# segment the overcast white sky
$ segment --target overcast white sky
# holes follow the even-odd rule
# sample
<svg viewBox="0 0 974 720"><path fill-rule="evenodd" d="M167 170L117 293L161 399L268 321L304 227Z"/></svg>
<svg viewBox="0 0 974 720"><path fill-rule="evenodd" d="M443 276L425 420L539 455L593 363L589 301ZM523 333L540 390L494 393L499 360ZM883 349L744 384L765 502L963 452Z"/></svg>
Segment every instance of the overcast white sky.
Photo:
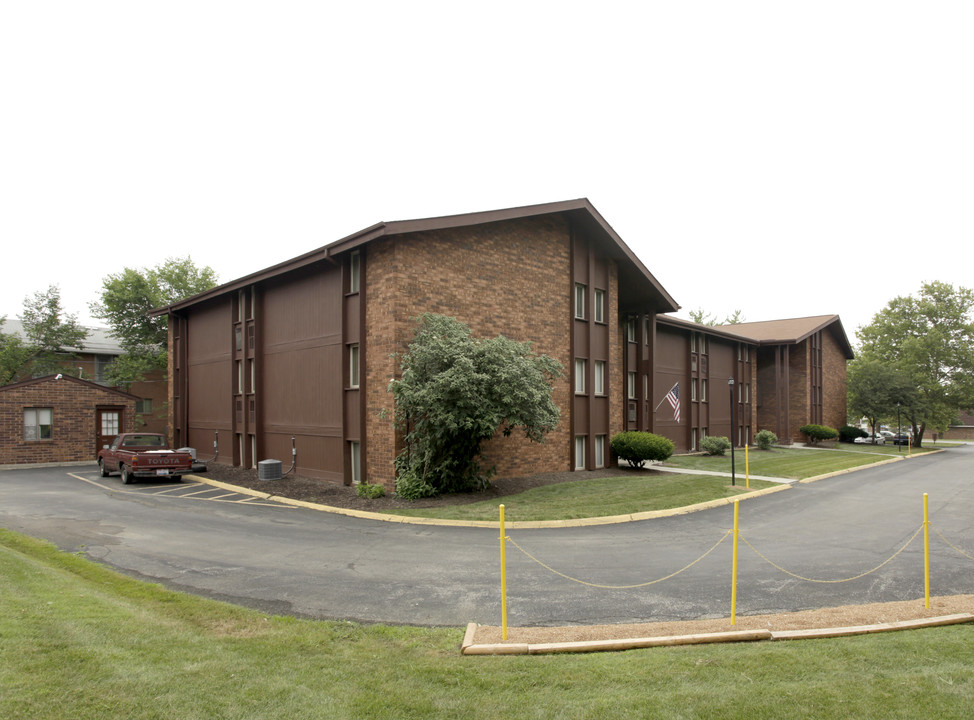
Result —
<svg viewBox="0 0 974 720"><path fill-rule="evenodd" d="M974 225L974 2L821 1L809 2L422 2L149 2L0 2L0 315L17 316L27 295L57 283L66 307L86 323L106 273L186 256L216 269L222 283L296 256L380 221L410 219L587 197L687 312L698 307L722 315L739 308L747 321L839 313L850 337L894 296L915 293L923 281L938 280L971 287Z"/></svg>

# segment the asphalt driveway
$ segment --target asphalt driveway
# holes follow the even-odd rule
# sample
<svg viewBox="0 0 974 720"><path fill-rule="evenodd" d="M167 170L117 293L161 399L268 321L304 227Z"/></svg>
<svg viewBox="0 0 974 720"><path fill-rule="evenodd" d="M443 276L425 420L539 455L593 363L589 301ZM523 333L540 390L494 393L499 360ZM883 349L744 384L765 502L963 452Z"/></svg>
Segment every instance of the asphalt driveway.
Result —
<svg viewBox="0 0 974 720"><path fill-rule="evenodd" d="M420 625L498 624L500 620L499 537L496 529L401 524L361 519L285 506L191 482L123 486L118 477L100 478L95 465L0 471L0 526L49 540L68 551L78 551L127 573L172 587L282 614ZM915 599L923 597L922 493L929 493L933 594L974 593L974 519L974 445L964 447L832 478L740 503L741 536L773 562L800 577L837 581L859 575L894 557L880 569L850 582L814 583L783 573L741 542L737 613L754 614L845 604ZM673 517L604 526L508 531L517 546L560 573L588 583L583 585L550 571L508 543L508 622L515 626L631 622L729 616L732 512L731 506ZM676 577L646 585L695 561L719 542L715 550Z"/></svg>

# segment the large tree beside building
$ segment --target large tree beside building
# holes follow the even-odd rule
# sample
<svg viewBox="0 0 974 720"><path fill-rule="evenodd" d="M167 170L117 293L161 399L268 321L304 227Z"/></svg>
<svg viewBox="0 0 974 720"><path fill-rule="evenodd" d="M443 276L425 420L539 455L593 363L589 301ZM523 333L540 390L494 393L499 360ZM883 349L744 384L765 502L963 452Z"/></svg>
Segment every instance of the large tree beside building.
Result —
<svg viewBox="0 0 974 720"><path fill-rule="evenodd" d="M396 461L398 494L411 499L484 487L493 473L493 468L482 468L479 462L481 444L499 432L506 436L520 429L529 440L540 442L558 424L560 411L552 398L552 383L562 372L561 364L548 356L534 354L530 343L514 341L505 337L474 339L468 326L453 318L426 313L401 361L402 377L389 385L394 397L397 428L403 433L404 448Z"/></svg>
<svg viewBox="0 0 974 720"><path fill-rule="evenodd" d="M941 282L923 283L918 295L893 298L872 322L858 331L860 345L859 356L861 360L878 362L907 377L915 393L915 399L902 410L912 425L915 442L921 444L925 430L929 427L942 431L955 419L961 410L974 406L974 290Z"/></svg>
<svg viewBox="0 0 974 720"><path fill-rule="evenodd" d="M93 316L105 320L124 351L109 371L109 378L114 385L127 386L153 370L165 370L167 361L167 316L149 317L149 311L166 306L210 289L217 284L217 274L208 266L198 267L188 258L169 258L155 268L143 269L124 268L121 272L104 277L100 302L91 304L90 308Z"/></svg>
<svg viewBox="0 0 974 720"><path fill-rule="evenodd" d="M75 315L66 313L61 303L60 289L54 284L45 291L39 291L25 298L20 318L24 336L3 333L0 324L0 384L6 384L22 379L60 372L73 375L74 369L64 361L75 358L77 350L82 348L87 335L86 329L79 324Z"/></svg>

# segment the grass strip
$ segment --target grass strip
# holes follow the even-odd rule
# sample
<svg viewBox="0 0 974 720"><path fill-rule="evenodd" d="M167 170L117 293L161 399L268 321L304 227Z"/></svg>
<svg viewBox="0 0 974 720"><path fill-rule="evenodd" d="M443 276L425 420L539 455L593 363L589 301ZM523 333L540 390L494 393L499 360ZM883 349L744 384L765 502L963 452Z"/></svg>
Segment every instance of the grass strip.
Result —
<svg viewBox="0 0 974 720"><path fill-rule="evenodd" d="M259 718L540 718L794 718L968 718L974 702L974 625L871 636L774 644L714 645L578 655L466 658L459 655L462 630L374 626L275 617L133 580L41 542L0 530L0 717L36 720Z"/></svg>
<svg viewBox="0 0 974 720"><path fill-rule="evenodd" d="M729 478L712 476L660 473L652 475L626 476L573 481L534 488L518 494L460 505L445 506L441 508L396 509L389 514L440 519L498 521L498 504L505 504L505 516L508 521L536 521L602 517L676 508L747 493L743 476L739 477L737 486L731 487ZM750 491L775 486L771 482L751 480Z"/></svg>

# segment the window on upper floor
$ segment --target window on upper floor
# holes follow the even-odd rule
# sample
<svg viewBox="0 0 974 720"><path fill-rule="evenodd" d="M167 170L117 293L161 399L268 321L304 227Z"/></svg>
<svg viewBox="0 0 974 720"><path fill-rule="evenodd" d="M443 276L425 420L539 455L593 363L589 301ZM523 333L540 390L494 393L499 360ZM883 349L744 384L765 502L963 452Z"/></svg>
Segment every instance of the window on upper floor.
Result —
<svg viewBox="0 0 974 720"><path fill-rule="evenodd" d="M351 344L349 347L349 388L358 388L360 381L360 353L358 344Z"/></svg>
<svg viewBox="0 0 974 720"><path fill-rule="evenodd" d="M594 321L600 323L605 323L605 315L606 293L604 290L596 289L594 291Z"/></svg>
<svg viewBox="0 0 974 720"><path fill-rule="evenodd" d="M355 251L350 254L349 261L349 293L358 293L360 289L361 261L361 256L359 251Z"/></svg>
<svg viewBox="0 0 974 720"><path fill-rule="evenodd" d="M576 319L586 319L586 303L587 289L585 285L580 283L575 283L574 315Z"/></svg>
<svg viewBox="0 0 974 720"><path fill-rule="evenodd" d="M605 369L606 365L605 361L596 360L594 363L594 393L597 395L605 395Z"/></svg>
<svg viewBox="0 0 974 720"><path fill-rule="evenodd" d="M584 359L575 359L575 369L574 388L576 394L584 394L586 391L586 383L587 361Z"/></svg>

